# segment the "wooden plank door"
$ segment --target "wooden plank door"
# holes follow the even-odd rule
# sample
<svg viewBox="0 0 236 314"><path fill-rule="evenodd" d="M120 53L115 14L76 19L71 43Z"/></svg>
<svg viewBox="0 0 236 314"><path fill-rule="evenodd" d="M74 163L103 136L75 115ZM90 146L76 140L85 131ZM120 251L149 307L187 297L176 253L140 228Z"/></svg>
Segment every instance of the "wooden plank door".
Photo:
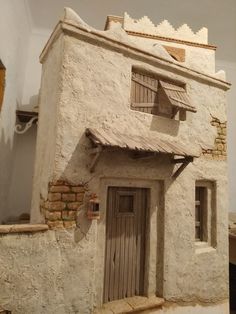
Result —
<svg viewBox="0 0 236 314"><path fill-rule="evenodd" d="M105 266L104 291L104 303L119 299L136 295L144 295L144 289L145 266L146 244L146 233L148 217L148 200L149 190L142 188L110 187L108 190L107 211L106 228L106 243Z"/></svg>

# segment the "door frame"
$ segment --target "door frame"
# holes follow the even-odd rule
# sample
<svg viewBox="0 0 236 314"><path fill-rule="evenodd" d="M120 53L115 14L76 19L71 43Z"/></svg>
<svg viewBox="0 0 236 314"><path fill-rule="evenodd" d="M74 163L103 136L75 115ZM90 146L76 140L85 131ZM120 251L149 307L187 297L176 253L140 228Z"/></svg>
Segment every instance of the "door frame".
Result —
<svg viewBox="0 0 236 314"><path fill-rule="evenodd" d="M105 263L106 235L106 217L107 203L108 187L116 187L118 186L138 188L145 188L150 190L149 203L148 209L149 213L149 222L147 225L146 254L145 261L146 265L145 284L144 290L148 296L156 294L158 289L157 282L163 279L162 268L159 264L163 264L163 251L158 254L157 253L158 248L164 247L163 242L164 235L158 236L160 233L158 229L162 228L157 222L158 218L162 212L163 215L163 199L161 197L164 185L162 180L148 180L142 179L120 178L111 178L100 178L100 185L99 193L100 203L100 219L97 225L97 238L95 266L95 277L96 293L94 302L97 307L101 306L103 302ZM157 269L159 270L157 274Z"/></svg>
<svg viewBox="0 0 236 314"><path fill-rule="evenodd" d="M135 280L135 281L129 284L127 279L126 285L121 288L127 287L127 293L132 293L128 290L136 290L138 284L139 289L138 296L146 296L147 294L146 287L147 289L146 280L147 276L146 261L147 254L146 253L146 247L149 240L147 236L149 229L150 189L133 187L121 186L113 187L109 186L107 196L107 203L111 204L106 207L113 212L113 217L110 216L110 221L106 220L106 226L105 261L104 265L105 269L105 272L110 270L110 266L107 261L108 257L108 238L107 228L109 228L110 232L113 227L108 227L108 224L112 222L119 228L120 221L119 218L125 221L125 219L131 219L134 227L134 237L138 236L138 229L137 228L143 224L143 232L140 239L141 240L139 250L137 246L133 255L132 260L138 261L140 269L137 273L131 262L128 267L131 267ZM125 195L133 196L133 205L132 212L119 212L120 196L127 196ZM119 290L115 292L115 281L112 288L106 280L109 278L108 272L104 277L103 289L104 293L103 301L105 298L105 291L108 293L107 297L110 293L117 293L117 299L113 299L114 301L120 299L119 295L122 294ZM120 250L121 238L116 247L117 241L113 241L113 245L115 245L115 250L119 256L122 254ZM142 198L140 206L138 203L138 197L144 197ZM126 238L123 239L123 246L125 249ZM137 275L139 276L138 283L136 281L137 279ZM105 289L106 282L109 286ZM110 251L112 243L111 245L110 239ZM125 264L124 263L123 269L124 271ZM130 297L135 295L130 294ZM112 199L114 203L112 206ZM131 230L129 228L128 234ZM107 274L108 278L105 278ZM106 215L107 219L108 215Z"/></svg>

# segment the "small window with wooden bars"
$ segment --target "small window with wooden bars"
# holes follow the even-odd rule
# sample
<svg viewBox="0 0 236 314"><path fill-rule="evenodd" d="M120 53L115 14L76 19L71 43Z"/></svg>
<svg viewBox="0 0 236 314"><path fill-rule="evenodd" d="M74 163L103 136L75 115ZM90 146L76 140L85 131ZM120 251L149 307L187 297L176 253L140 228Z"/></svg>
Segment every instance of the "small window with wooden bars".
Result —
<svg viewBox="0 0 236 314"><path fill-rule="evenodd" d="M0 112L1 110L1 109L3 101L4 96L5 84L5 73L6 69L0 59Z"/></svg>
<svg viewBox="0 0 236 314"><path fill-rule="evenodd" d="M132 72L131 95L131 109L142 112L160 116L172 119L186 120L186 111L196 112L196 108L191 104L191 101L186 91L184 84L175 83L161 78L155 77L151 75L145 74L135 71Z"/></svg>
<svg viewBox="0 0 236 314"><path fill-rule="evenodd" d="M217 223L216 200L216 182L212 181L202 180L198 180L200 181L196 181L195 188L195 237L196 245L198 241L199 242L205 242L209 245L215 248L217 244Z"/></svg>
<svg viewBox="0 0 236 314"><path fill-rule="evenodd" d="M205 220L207 208L206 204L207 204L206 200L207 192L206 187L198 186L196 186L195 191L195 240L198 241L202 241L206 240L204 231L205 227L206 219Z"/></svg>

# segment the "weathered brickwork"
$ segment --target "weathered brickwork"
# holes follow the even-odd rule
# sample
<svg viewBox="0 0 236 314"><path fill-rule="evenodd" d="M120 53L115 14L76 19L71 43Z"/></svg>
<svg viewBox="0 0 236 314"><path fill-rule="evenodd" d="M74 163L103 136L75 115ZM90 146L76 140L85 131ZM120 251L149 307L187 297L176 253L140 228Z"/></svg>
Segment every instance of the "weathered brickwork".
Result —
<svg viewBox="0 0 236 314"><path fill-rule="evenodd" d="M203 149L202 151L203 155L209 158L220 160L225 160L227 157L227 122L220 122L220 120L216 118L213 118L211 122L211 125L216 127L217 129L217 135L215 141L214 148L212 149Z"/></svg>
<svg viewBox="0 0 236 314"><path fill-rule="evenodd" d="M41 212L44 214L46 222L51 229L66 228L72 228L76 226L76 221L77 211L79 211L80 206L83 205L84 197L86 190L86 186L82 185L75 185L65 181L59 181L55 182L49 183L48 191L48 195L46 200L41 199Z"/></svg>

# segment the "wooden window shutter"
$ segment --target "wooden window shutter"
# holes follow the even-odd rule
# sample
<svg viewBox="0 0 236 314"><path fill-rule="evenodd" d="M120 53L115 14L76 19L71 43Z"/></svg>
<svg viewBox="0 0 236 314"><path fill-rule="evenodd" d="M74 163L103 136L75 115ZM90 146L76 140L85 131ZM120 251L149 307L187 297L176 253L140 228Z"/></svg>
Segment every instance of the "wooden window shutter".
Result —
<svg viewBox="0 0 236 314"><path fill-rule="evenodd" d="M192 105L190 98L187 93L184 87L160 80L159 82L160 86L160 92L162 95L163 99L166 99L171 105L179 110L184 110L189 111L196 112L196 108Z"/></svg>
<svg viewBox="0 0 236 314"><path fill-rule="evenodd" d="M158 98L157 91L158 93L158 80L150 76L134 72L133 71L132 75L131 98L131 105L132 109L139 111L148 113L153 114L157 114Z"/></svg>

